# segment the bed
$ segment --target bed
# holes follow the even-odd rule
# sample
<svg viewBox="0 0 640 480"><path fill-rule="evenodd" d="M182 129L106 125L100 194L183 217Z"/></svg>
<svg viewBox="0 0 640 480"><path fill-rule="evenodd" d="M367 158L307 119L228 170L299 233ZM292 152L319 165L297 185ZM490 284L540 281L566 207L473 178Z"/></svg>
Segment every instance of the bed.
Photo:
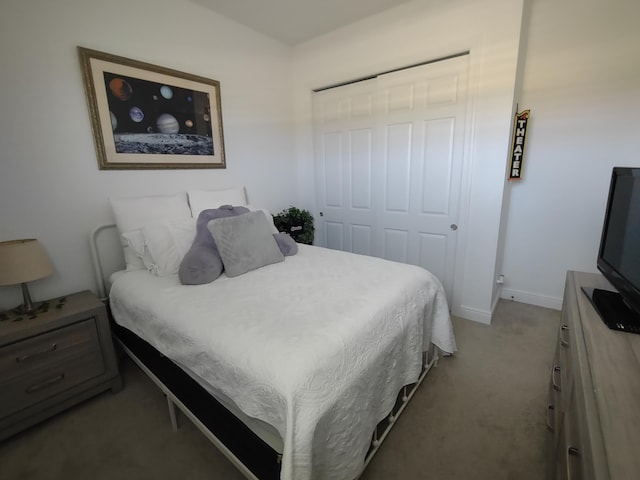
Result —
<svg viewBox="0 0 640 480"><path fill-rule="evenodd" d="M231 277L232 268L225 270L212 282L186 286L175 270L175 259L184 258L193 230L181 244L174 230L172 249L159 242L174 260L174 267L157 269L128 267L109 276L108 296L117 342L167 395L171 411L176 404L249 478L314 479L357 479L439 354L457 350L444 290L435 276L419 267L314 246L296 245L297 252L282 259ZM141 222L166 222L169 209L154 197L129 224L122 216L133 216L129 198L123 207L113 202L120 240ZM246 204L243 191L236 199L214 192L185 195L189 209L168 220L175 226L182 220L193 226L193 217L224 204ZM92 244L100 280L105 277L96 240ZM125 257L134 258L126 249L135 247L135 241L122 242ZM142 251L159 249L146 239ZM206 198L198 206L198 195ZM172 424L177 423L172 410Z"/></svg>

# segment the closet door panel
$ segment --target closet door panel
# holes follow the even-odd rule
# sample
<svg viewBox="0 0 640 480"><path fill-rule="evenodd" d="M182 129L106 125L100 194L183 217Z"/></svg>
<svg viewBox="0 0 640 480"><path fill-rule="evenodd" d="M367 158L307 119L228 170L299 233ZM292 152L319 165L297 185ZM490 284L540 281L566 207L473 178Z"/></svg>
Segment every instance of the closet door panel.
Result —
<svg viewBox="0 0 640 480"><path fill-rule="evenodd" d="M373 158L375 147L375 81L368 81L318 93L313 95L314 127L314 155L319 211L323 213L315 219L317 243L326 247L372 255L373 193Z"/></svg>
<svg viewBox="0 0 640 480"><path fill-rule="evenodd" d="M461 178L465 139L468 55L397 71L313 94L315 159L319 217L316 224L318 244L421 266L431 271L441 280L448 293L452 291Z"/></svg>
<svg viewBox="0 0 640 480"><path fill-rule="evenodd" d="M413 125L409 123L395 124L385 126L386 147L382 161L385 174L384 179L384 209L388 212L397 212L408 213L409 209L411 158Z"/></svg>

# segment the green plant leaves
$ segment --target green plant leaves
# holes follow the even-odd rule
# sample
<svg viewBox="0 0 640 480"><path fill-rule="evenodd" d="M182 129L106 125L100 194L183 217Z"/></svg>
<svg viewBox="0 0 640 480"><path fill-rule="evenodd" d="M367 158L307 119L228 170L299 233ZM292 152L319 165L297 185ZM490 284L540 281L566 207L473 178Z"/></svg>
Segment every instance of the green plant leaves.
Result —
<svg viewBox="0 0 640 480"><path fill-rule="evenodd" d="M274 216L274 223L277 229L281 232L289 234L296 242L310 245L313 244L315 229L313 223L313 216L306 210L302 210L292 206L282 211Z"/></svg>

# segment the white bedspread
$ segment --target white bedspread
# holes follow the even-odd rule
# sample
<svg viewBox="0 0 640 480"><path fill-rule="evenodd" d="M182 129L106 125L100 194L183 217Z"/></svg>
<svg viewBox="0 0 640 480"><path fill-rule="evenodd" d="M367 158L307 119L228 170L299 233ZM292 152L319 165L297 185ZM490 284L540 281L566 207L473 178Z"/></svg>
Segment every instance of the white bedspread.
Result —
<svg viewBox="0 0 640 480"><path fill-rule="evenodd" d="M109 295L115 320L146 340L177 363L187 368L232 399L243 412L275 426L284 441L281 476L285 480L328 479L352 479L359 473L375 426L390 410L401 387L417 380L421 367L421 353L432 342L445 352L454 353L456 347L444 291L439 281L423 268L323 248L300 245L299 253L278 264L270 265L234 278L221 277L209 285L180 286L177 276L157 277L142 271L127 272L116 278Z"/></svg>

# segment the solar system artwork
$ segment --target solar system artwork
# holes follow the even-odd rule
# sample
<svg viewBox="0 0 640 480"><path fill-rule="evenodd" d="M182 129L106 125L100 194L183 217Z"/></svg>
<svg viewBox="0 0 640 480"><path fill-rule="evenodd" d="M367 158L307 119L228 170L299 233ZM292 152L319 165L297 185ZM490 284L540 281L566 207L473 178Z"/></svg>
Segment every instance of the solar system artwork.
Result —
<svg viewBox="0 0 640 480"><path fill-rule="evenodd" d="M223 141L219 82L161 67L78 47L100 169L191 168L226 168Z"/></svg>
<svg viewBox="0 0 640 480"><path fill-rule="evenodd" d="M115 74L110 72L103 72L116 153L130 153L194 155L210 155L214 153L210 118L209 97L206 93Z"/></svg>

